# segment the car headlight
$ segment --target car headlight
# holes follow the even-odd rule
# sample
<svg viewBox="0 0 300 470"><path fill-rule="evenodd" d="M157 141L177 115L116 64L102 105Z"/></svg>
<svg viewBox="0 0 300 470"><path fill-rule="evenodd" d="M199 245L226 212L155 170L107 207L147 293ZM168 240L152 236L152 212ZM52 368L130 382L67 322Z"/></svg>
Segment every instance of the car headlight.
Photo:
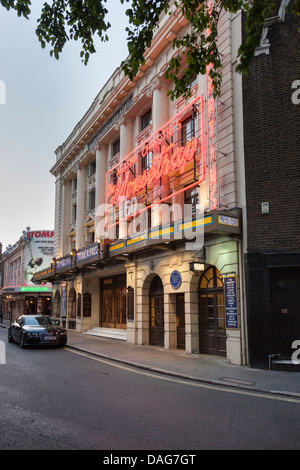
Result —
<svg viewBox="0 0 300 470"><path fill-rule="evenodd" d="M28 332L27 331L26 336L31 337L39 337L39 334L35 332Z"/></svg>

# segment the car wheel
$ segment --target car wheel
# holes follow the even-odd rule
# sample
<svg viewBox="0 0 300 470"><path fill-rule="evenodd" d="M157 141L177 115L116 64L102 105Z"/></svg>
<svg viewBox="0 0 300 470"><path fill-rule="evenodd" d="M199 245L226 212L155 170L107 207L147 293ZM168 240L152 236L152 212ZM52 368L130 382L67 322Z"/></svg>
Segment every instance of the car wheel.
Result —
<svg viewBox="0 0 300 470"><path fill-rule="evenodd" d="M20 339L19 347L20 345L20 348L23 348L21 349L25 348L25 336L23 332Z"/></svg>
<svg viewBox="0 0 300 470"><path fill-rule="evenodd" d="M13 342L13 339L12 334L10 329L9 328L8 335L8 342L11 343Z"/></svg>

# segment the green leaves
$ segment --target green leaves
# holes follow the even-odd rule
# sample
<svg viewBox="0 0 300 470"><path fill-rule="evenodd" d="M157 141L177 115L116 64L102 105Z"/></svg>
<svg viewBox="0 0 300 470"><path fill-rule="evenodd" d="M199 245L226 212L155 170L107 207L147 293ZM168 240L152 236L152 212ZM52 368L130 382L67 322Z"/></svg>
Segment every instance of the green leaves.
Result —
<svg viewBox="0 0 300 470"><path fill-rule="evenodd" d="M190 96L190 83L197 74L205 74L208 70L213 83L215 96L219 96L222 82L222 62L218 47L218 22L222 10L234 14L243 10L245 29L245 39L239 50L239 63L236 70L241 73L247 73L255 52L256 47L260 44L261 35L265 20L272 12L276 2L271 0L175 0L175 4L190 23L190 29L180 37L174 39L173 48L178 53L170 60L166 73L166 78L173 81L174 87L170 93L171 98L175 99L182 95L186 97ZM91 53L95 53L94 36L98 35L102 41L108 41L107 32L111 26L105 18L108 12L106 6L107 0L53 0L44 3L36 31L39 41L44 49L48 43L51 47L50 55L58 59L66 43L70 40L81 41L82 47L80 54L82 61L87 64ZM170 0L120 0L121 4L128 3L129 7L126 12L130 25L126 28L129 56L121 65L125 74L132 80L137 74L140 68L145 62L145 52L151 45L155 31L158 27L160 15L164 12L171 14L170 7ZM8 10L12 9L16 11L19 16L29 17L31 0L0 0L0 4ZM295 14L300 15L300 0L295 0L292 4L291 11Z"/></svg>
<svg viewBox="0 0 300 470"><path fill-rule="evenodd" d="M31 11L30 9L31 1L29 0L0 0L0 4L8 10L13 9L17 11L18 16L23 16L28 19Z"/></svg>
<svg viewBox="0 0 300 470"><path fill-rule="evenodd" d="M106 33L110 26L109 22L105 22L105 16L108 12L104 5L107 0L54 0L51 5L47 2L44 3L36 32L42 47L45 47L46 43L50 44L52 47L50 55L58 59L65 45L68 40L81 40L82 44L82 50L80 55L84 63L87 65L90 55L96 52L94 45L94 35L96 34L100 37L102 41L107 41L108 37Z"/></svg>
<svg viewBox="0 0 300 470"><path fill-rule="evenodd" d="M163 11L167 11L169 4L168 0L157 1L151 0L132 0L131 7L125 12L128 17L130 26L126 28L127 34L129 56L127 60L122 63L122 67L126 75L132 80L139 70L140 66L145 63L144 55L146 48L151 46L151 44L154 32L158 25L160 15Z"/></svg>

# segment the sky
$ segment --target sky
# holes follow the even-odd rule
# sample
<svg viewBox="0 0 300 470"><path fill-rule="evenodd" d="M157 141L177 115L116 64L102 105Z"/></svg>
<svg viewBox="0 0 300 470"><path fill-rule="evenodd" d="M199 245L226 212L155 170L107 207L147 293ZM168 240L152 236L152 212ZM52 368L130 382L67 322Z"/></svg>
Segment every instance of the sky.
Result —
<svg viewBox="0 0 300 470"><path fill-rule="evenodd" d="M42 49L35 33L37 19L45 0L33 0L32 13L29 21L20 17L12 10L8 12L0 5L0 240L4 251L9 244L14 245L28 226L32 230L54 230L55 177L51 175L50 170L55 162L55 150L64 142L88 109L99 92L114 71L128 55L125 28L127 24L125 11L129 4L121 5L120 0L108 0L107 7L109 12L108 19L112 25L108 32L109 42L103 43L97 38L95 42L97 52L91 56L87 67L82 63L80 55L81 42L68 42L58 60L50 56L50 45Z"/></svg>

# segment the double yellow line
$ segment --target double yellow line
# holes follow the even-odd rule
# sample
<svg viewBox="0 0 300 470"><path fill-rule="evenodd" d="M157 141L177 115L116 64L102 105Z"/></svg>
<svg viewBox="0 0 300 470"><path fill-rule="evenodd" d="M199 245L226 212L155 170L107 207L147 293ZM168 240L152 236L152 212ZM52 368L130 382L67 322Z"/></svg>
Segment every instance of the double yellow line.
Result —
<svg viewBox="0 0 300 470"><path fill-rule="evenodd" d="M300 404L300 398L294 397L281 396L274 393L273 394L251 391L235 389L229 387L225 387L190 381L188 379L184 380L182 379L169 377L164 375L153 372L148 372L132 367L123 365L118 363L97 357L91 354L77 351L67 347L63 349L76 354L88 358L101 363L137 374L154 378L161 380L182 384L195 387L217 391L247 396L258 398L262 398L271 400L287 402Z"/></svg>

